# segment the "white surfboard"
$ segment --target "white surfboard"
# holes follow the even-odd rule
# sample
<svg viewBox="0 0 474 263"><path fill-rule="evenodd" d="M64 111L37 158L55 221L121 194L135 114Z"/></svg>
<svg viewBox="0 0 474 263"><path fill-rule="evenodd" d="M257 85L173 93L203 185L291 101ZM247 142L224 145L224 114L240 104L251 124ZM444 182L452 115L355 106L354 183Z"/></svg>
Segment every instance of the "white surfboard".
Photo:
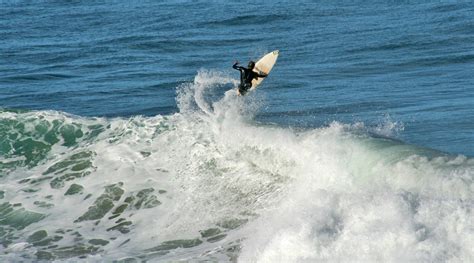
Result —
<svg viewBox="0 0 474 263"><path fill-rule="evenodd" d="M269 74L277 60L279 53L278 49L265 55L259 60L256 62L255 67L252 71L259 73ZM252 80L252 88L249 90L253 90L266 78L258 78Z"/></svg>

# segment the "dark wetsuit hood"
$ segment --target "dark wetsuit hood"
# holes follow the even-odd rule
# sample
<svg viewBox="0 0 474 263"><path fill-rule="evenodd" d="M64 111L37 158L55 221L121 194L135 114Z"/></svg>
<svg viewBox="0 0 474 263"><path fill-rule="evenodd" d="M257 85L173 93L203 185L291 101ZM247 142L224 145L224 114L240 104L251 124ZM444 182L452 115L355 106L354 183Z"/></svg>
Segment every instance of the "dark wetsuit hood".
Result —
<svg viewBox="0 0 474 263"><path fill-rule="evenodd" d="M255 66L255 62L253 61L249 61L248 65L248 69L252 69L252 71Z"/></svg>

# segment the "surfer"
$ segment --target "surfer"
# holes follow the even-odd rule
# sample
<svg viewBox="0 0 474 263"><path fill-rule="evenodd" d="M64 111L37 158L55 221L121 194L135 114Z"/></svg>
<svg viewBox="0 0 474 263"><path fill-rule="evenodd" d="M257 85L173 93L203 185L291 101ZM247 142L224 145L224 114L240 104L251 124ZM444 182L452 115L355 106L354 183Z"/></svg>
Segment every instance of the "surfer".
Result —
<svg viewBox="0 0 474 263"><path fill-rule="evenodd" d="M233 68L240 71L240 83L238 89L239 95L245 95L245 94L252 86L252 80L260 77L262 78L267 77L267 74L260 74L256 72L253 71L253 70L255 66L255 62L253 61L249 61L248 66L248 68L242 67L243 66L238 66L239 62L240 61L236 61L233 66Z"/></svg>

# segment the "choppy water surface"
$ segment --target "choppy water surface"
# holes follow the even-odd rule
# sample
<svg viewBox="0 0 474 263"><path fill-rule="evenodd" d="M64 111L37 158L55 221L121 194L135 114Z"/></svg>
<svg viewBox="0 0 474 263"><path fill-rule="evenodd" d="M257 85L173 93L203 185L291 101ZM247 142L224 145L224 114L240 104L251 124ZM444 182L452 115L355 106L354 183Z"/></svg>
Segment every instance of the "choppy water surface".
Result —
<svg viewBox="0 0 474 263"><path fill-rule="evenodd" d="M474 5L469 2L419 3L261 3L257 4L189 2L153 3L27 3L1 2L0 51L0 259L7 261L70 260L123 262L201 260L253 262L374 261L441 261L468 262L473 260L474 157L474 79L473 75ZM281 51L276 67L258 90L243 98L235 95L238 73L230 68L234 60L256 59L275 48Z"/></svg>

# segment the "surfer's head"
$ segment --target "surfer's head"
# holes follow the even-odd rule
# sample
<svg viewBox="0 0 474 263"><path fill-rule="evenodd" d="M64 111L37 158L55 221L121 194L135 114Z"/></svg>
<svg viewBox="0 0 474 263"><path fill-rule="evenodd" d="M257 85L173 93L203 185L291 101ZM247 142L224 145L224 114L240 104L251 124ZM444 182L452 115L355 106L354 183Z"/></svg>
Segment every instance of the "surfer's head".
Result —
<svg viewBox="0 0 474 263"><path fill-rule="evenodd" d="M248 66L249 69L253 69L255 66L255 62L253 61L249 61Z"/></svg>

